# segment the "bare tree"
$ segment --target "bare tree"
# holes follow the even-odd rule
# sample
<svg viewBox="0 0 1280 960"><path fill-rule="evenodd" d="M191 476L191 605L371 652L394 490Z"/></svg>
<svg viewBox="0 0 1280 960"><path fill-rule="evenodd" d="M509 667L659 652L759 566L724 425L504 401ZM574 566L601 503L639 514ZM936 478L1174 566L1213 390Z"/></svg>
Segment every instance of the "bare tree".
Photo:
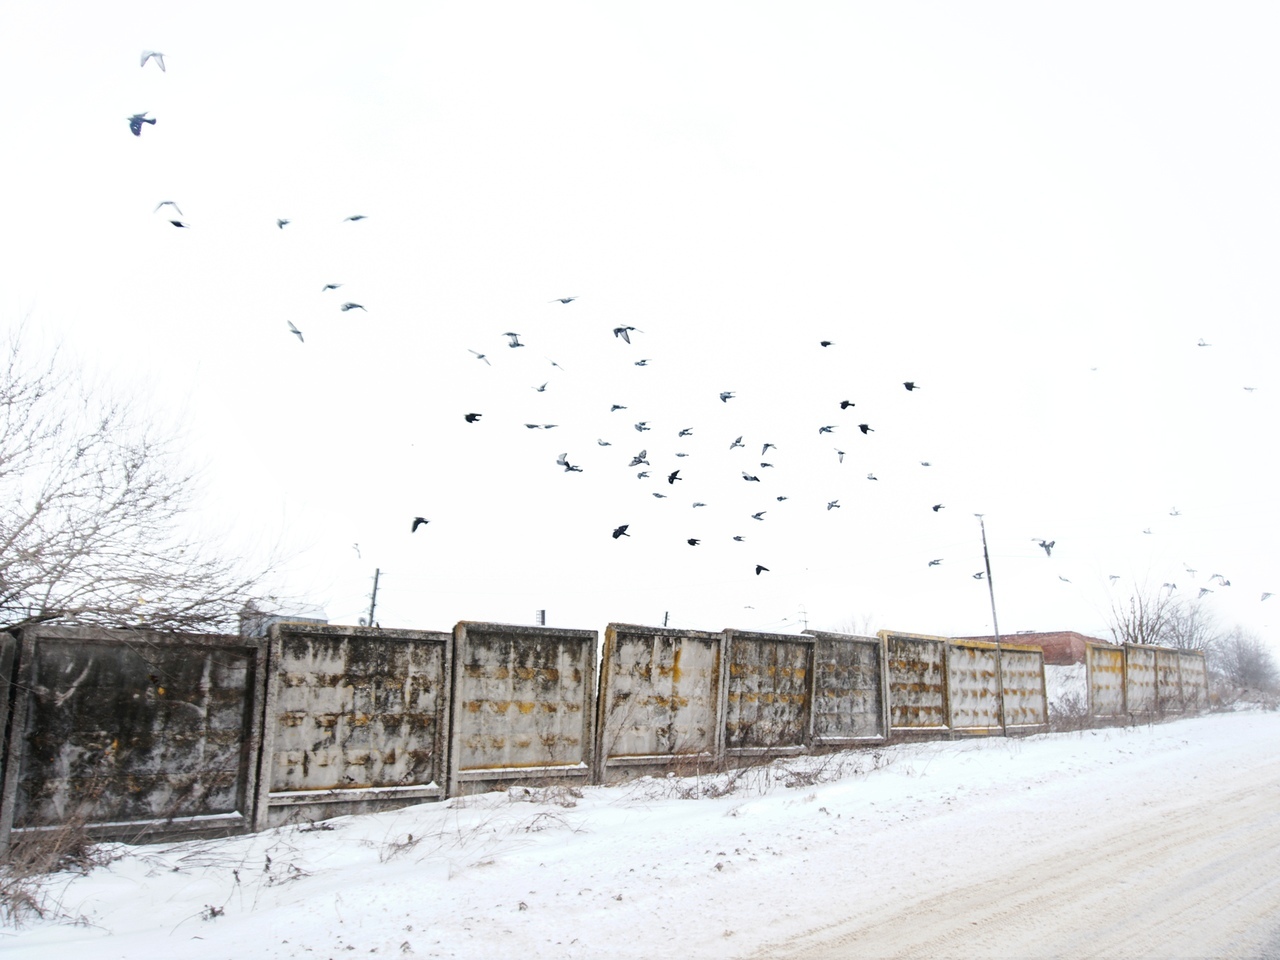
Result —
<svg viewBox="0 0 1280 960"><path fill-rule="evenodd" d="M1215 614L1199 601L1169 602L1166 612L1166 618L1160 642L1163 646L1209 654L1223 638L1224 632Z"/></svg>
<svg viewBox="0 0 1280 960"><path fill-rule="evenodd" d="M1156 645L1162 644L1167 635L1178 603L1172 596L1161 591L1152 591L1146 587L1136 585L1126 601L1114 600L1111 605L1110 630L1117 643Z"/></svg>
<svg viewBox="0 0 1280 960"><path fill-rule="evenodd" d="M1280 690L1280 671L1273 653L1258 635L1237 627L1220 640L1210 661L1215 672L1234 687L1271 691Z"/></svg>
<svg viewBox="0 0 1280 960"><path fill-rule="evenodd" d="M226 629L245 600L252 595L260 575L244 574L238 564L183 535L182 524L192 505L195 475L179 454L175 437L158 428L127 401L83 385L77 371L66 368L55 350L44 359L32 360L21 328L10 334L4 356L0 358L0 629L55 617L74 623L194 630Z"/></svg>

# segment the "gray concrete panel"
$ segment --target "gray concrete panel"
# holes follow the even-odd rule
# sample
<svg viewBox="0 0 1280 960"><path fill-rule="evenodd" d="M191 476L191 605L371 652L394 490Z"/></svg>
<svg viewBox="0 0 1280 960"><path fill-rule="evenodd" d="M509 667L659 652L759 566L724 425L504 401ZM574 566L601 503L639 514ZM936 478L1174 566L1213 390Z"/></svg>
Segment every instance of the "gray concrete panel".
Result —
<svg viewBox="0 0 1280 960"><path fill-rule="evenodd" d="M1003 705L1006 732L1024 734L1048 729L1048 701L1046 689L1044 651L1038 646L1001 645L1001 674L1003 685Z"/></svg>
<svg viewBox="0 0 1280 960"><path fill-rule="evenodd" d="M946 660L947 639L939 637L903 633L885 630L878 633L886 647L891 735L937 734L949 732L948 682Z"/></svg>
<svg viewBox="0 0 1280 960"><path fill-rule="evenodd" d="M804 631L816 639L814 657L813 744L831 747L881 741L887 738L889 726L885 648L881 639L820 631Z"/></svg>
<svg viewBox="0 0 1280 960"><path fill-rule="evenodd" d="M1154 648L1140 645L1126 644L1124 648L1125 654L1125 697L1127 712L1131 715L1143 716L1155 713L1157 709L1157 683L1156 662Z"/></svg>
<svg viewBox="0 0 1280 960"><path fill-rule="evenodd" d="M802 752L809 742L813 691L813 659L815 637L731 630L723 631L727 642L725 692L725 752L727 757L751 755L776 755Z"/></svg>
<svg viewBox="0 0 1280 960"><path fill-rule="evenodd" d="M1089 717L1099 719L1120 718L1126 716L1125 650L1121 647L1088 643L1086 647L1086 667Z"/></svg>

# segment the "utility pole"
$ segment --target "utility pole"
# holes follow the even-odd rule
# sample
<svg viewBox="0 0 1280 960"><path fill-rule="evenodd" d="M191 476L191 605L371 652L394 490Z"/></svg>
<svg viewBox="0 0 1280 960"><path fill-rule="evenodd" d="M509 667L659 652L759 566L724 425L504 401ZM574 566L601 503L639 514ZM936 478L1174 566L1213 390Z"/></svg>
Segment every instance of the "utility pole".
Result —
<svg viewBox="0 0 1280 960"><path fill-rule="evenodd" d="M801 603L799 613L802 627L802 631L807 630L807 608Z"/></svg>
<svg viewBox="0 0 1280 960"><path fill-rule="evenodd" d="M992 614L996 653L996 677L998 692L998 702L999 718L1002 734L1007 734L1004 705L1004 693L1002 671L1002 656L990 562L982 513L974 514L979 520L983 548L984 560Z"/></svg>
<svg viewBox="0 0 1280 960"><path fill-rule="evenodd" d="M371 604L368 622L370 627L375 626L375 617L378 586L380 575L380 568L376 568L373 588L371 596Z"/></svg>
<svg viewBox="0 0 1280 960"><path fill-rule="evenodd" d="M664 611L663 626L665 629L668 625L669 611Z"/></svg>

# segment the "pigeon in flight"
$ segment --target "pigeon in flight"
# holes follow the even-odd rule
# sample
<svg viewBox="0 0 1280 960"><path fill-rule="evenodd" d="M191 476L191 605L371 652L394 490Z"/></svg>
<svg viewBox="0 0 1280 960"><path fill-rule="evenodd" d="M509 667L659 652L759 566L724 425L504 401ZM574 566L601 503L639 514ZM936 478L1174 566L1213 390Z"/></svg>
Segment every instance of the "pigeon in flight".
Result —
<svg viewBox="0 0 1280 960"><path fill-rule="evenodd" d="M820 346L825 348L833 345L833 342L828 340L820 340Z"/></svg>
<svg viewBox="0 0 1280 960"><path fill-rule="evenodd" d="M751 515L752 519L763 521L763 515L768 511L760 511Z"/></svg>
<svg viewBox="0 0 1280 960"><path fill-rule="evenodd" d="M761 468L773 468L773 464L769 462L761 462L760 465Z"/></svg>
<svg viewBox="0 0 1280 960"><path fill-rule="evenodd" d="M932 510L936 513L945 508L944 504L939 503L932 506Z"/></svg>
<svg viewBox="0 0 1280 960"><path fill-rule="evenodd" d="M667 478L669 485L674 485L675 481L683 479L678 476L679 472L678 469L669 474L668 478Z"/></svg>
<svg viewBox="0 0 1280 960"><path fill-rule="evenodd" d="M874 481L879 481L872 471L867 474L867 479Z"/></svg>
<svg viewBox="0 0 1280 960"><path fill-rule="evenodd" d="M755 564L755 572L757 576L762 572L769 572L769 568L759 564Z"/></svg>
<svg viewBox="0 0 1280 960"><path fill-rule="evenodd" d="M339 289L343 284L338 283L328 283L323 286L321 292Z"/></svg>
<svg viewBox="0 0 1280 960"><path fill-rule="evenodd" d="M582 472L583 468L580 466L571 465L567 460L567 452L559 455L556 461L557 464L562 466L565 468L565 472Z"/></svg>
<svg viewBox="0 0 1280 960"><path fill-rule="evenodd" d="M867 424L863 423L858 425L861 432L865 435L869 434L870 432L874 432L874 429Z"/></svg>
<svg viewBox="0 0 1280 960"><path fill-rule="evenodd" d="M1214 592L1211 589L1202 587L1199 591L1197 599L1202 599L1205 595Z"/></svg>
<svg viewBox="0 0 1280 960"><path fill-rule="evenodd" d="M343 222L357 222L367 218L367 215L353 215L345 218Z"/></svg>
<svg viewBox="0 0 1280 960"><path fill-rule="evenodd" d="M826 508L829 511L835 508L840 508L841 506L837 498L837 500L828 501Z"/></svg>
<svg viewBox="0 0 1280 960"><path fill-rule="evenodd" d="M985 573L980 571L972 575L972 578L976 580L980 580L984 579Z"/></svg>
<svg viewBox="0 0 1280 960"><path fill-rule="evenodd" d="M1045 550L1047 556L1051 556L1051 551L1056 542L1056 541L1046 541L1042 539L1032 538L1033 542L1037 542L1040 547Z"/></svg>
<svg viewBox="0 0 1280 960"><path fill-rule="evenodd" d="M128 119L131 132L136 136L140 136L143 123L155 125L157 121L155 118L149 118L145 115L150 111L144 111L144 112L132 115Z"/></svg>
<svg viewBox="0 0 1280 960"><path fill-rule="evenodd" d="M1120 579L1119 575L1109 575L1108 579L1112 582L1116 581L1116 580Z"/></svg>
<svg viewBox="0 0 1280 960"><path fill-rule="evenodd" d="M643 479L648 478L650 475L649 471L639 471L637 474L637 479Z"/></svg>
<svg viewBox="0 0 1280 960"><path fill-rule="evenodd" d="M526 423L525 426L529 429L550 429L555 428L558 424L534 424Z"/></svg>
<svg viewBox="0 0 1280 960"><path fill-rule="evenodd" d="M920 465L926 467L932 466L930 465L932 464L928 461L920 461Z"/></svg>
<svg viewBox="0 0 1280 960"><path fill-rule="evenodd" d="M577 297L566 297L562 298L557 298L548 302L558 302L563 304L567 304L577 299Z"/></svg>
<svg viewBox="0 0 1280 960"><path fill-rule="evenodd" d="M478 359L483 360L486 364L492 366L486 355L472 349L468 348L471 353Z"/></svg>
<svg viewBox="0 0 1280 960"><path fill-rule="evenodd" d="M1144 528L1143 533L1147 535L1151 535L1153 533L1152 532L1151 528Z"/></svg>
<svg viewBox="0 0 1280 960"><path fill-rule="evenodd" d="M1269 598L1273 595L1271 592L1263 592L1261 595L1260 602L1265 600Z"/></svg>
<svg viewBox="0 0 1280 960"><path fill-rule="evenodd" d="M467 423L475 423L479 421L482 415L479 413L468 413L463 416Z"/></svg>
<svg viewBox="0 0 1280 960"><path fill-rule="evenodd" d="M1073 582L1067 578L1063 576L1059 575L1058 579L1063 582L1069 583Z"/></svg>
<svg viewBox="0 0 1280 960"><path fill-rule="evenodd" d="M1181 514L1179 510L1174 506L1169 512L1169 516L1180 516Z"/></svg>
<svg viewBox="0 0 1280 960"><path fill-rule="evenodd" d="M602 439L598 439L596 443L600 446L608 446L612 445L611 442Z"/></svg>
<svg viewBox="0 0 1280 960"><path fill-rule="evenodd" d="M180 218L184 215L176 203L176 202L167 200L159 202L152 213L157 212L164 206L172 206Z"/></svg>
<svg viewBox="0 0 1280 960"><path fill-rule="evenodd" d="M692 435L692 428L685 428L680 430L678 434L678 438L680 438Z"/></svg>
<svg viewBox="0 0 1280 960"><path fill-rule="evenodd" d="M759 477L751 475L743 471L742 474L744 480L754 482L759 482Z"/></svg>
<svg viewBox="0 0 1280 960"><path fill-rule="evenodd" d="M283 218L277 218L277 225L279 229L284 229L282 228L292 222L291 220Z"/></svg>
<svg viewBox="0 0 1280 960"><path fill-rule="evenodd" d="M852 406L856 406L855 402L847 400L842 400L839 405L842 410L847 409Z"/></svg>
<svg viewBox="0 0 1280 960"><path fill-rule="evenodd" d="M141 52L140 62L140 66L144 67L149 60L154 60L162 72L167 72L165 66L164 53L155 51L145 50Z"/></svg>
<svg viewBox="0 0 1280 960"><path fill-rule="evenodd" d="M1213 344L1208 343L1202 338L1198 340L1197 346L1202 347L1209 347Z"/></svg>
<svg viewBox="0 0 1280 960"><path fill-rule="evenodd" d="M692 505L693 508L705 507L707 505L703 502L694 502Z"/></svg>
<svg viewBox="0 0 1280 960"><path fill-rule="evenodd" d="M775 498L777 502L782 502L788 499L788 497L784 495L780 495Z"/></svg>
<svg viewBox="0 0 1280 960"><path fill-rule="evenodd" d="M941 557L937 559L929 560L928 565L931 567L940 565L943 561Z"/></svg>
<svg viewBox="0 0 1280 960"><path fill-rule="evenodd" d="M674 455L679 458L684 458L690 455L686 452L676 452Z"/></svg>
<svg viewBox="0 0 1280 960"><path fill-rule="evenodd" d="M909 392L913 391L920 388L912 381L908 381L903 383L905 389Z"/></svg>
<svg viewBox="0 0 1280 960"><path fill-rule="evenodd" d="M620 337L628 344L631 342L629 334L633 331L638 332L642 332L631 326L620 326L613 329L613 333L616 337Z"/></svg>
<svg viewBox="0 0 1280 960"><path fill-rule="evenodd" d="M624 410L628 408L624 405L616 404L612 404L610 408L610 413L615 412L619 410Z"/></svg>
<svg viewBox="0 0 1280 960"><path fill-rule="evenodd" d="M648 426L648 421L641 421L634 424L634 428L635 428L637 432L644 432L652 429Z"/></svg>
<svg viewBox="0 0 1280 960"><path fill-rule="evenodd" d="M363 305L352 302L347 302L342 304L340 308L343 312L347 312L353 309L359 309L367 312L367 310Z"/></svg>
<svg viewBox="0 0 1280 960"><path fill-rule="evenodd" d="M744 542L744 537L740 535L736 535L731 538L737 542Z"/></svg>
<svg viewBox="0 0 1280 960"><path fill-rule="evenodd" d="M691 546L695 546L699 544L701 540L694 538L688 538L687 543Z"/></svg>
<svg viewBox="0 0 1280 960"><path fill-rule="evenodd" d="M549 382L544 382L542 385L534 386L530 389L533 389L537 392L545 392Z"/></svg>
<svg viewBox="0 0 1280 960"><path fill-rule="evenodd" d="M838 458L838 462L842 463L844 455L845 455L845 451L836 448L835 452L837 453Z"/></svg>
<svg viewBox="0 0 1280 960"><path fill-rule="evenodd" d="M629 465L631 468L639 465L650 465L647 459L647 449L642 449L638 454L634 456Z"/></svg>
<svg viewBox="0 0 1280 960"><path fill-rule="evenodd" d="M820 427L818 431L820 435L823 434L828 434L834 431L835 426L831 425L825 425Z"/></svg>
<svg viewBox="0 0 1280 960"><path fill-rule="evenodd" d="M776 449L776 445L769 442L765 442L762 447L761 456L764 456L770 448Z"/></svg>
<svg viewBox="0 0 1280 960"><path fill-rule="evenodd" d="M633 365L640 367L645 367L651 362L650 359L640 359L642 360L635 361Z"/></svg>
<svg viewBox="0 0 1280 960"><path fill-rule="evenodd" d="M411 530L411 533L415 533L420 526L429 523L429 520L420 516L414 518Z"/></svg>
<svg viewBox="0 0 1280 960"><path fill-rule="evenodd" d="M302 333L291 321L286 321L291 332L298 337L300 342L305 342Z"/></svg>
<svg viewBox="0 0 1280 960"><path fill-rule="evenodd" d="M667 495L659 492L655 492L651 495L657 498L661 499L667 497Z"/></svg>
<svg viewBox="0 0 1280 960"><path fill-rule="evenodd" d="M548 357L545 357L552 366L562 371L565 369L561 365L556 362Z"/></svg>
<svg viewBox="0 0 1280 960"><path fill-rule="evenodd" d="M743 442L743 437L739 435L731 444L729 449L731 450L738 447L744 447L745 445Z"/></svg>
<svg viewBox="0 0 1280 960"><path fill-rule="evenodd" d="M514 332L504 332L503 335L509 337L510 339L508 346L512 348L523 347L523 343L519 342L519 334Z"/></svg>
<svg viewBox="0 0 1280 960"><path fill-rule="evenodd" d="M171 220L169 221L175 228L185 229L189 228L189 224L186 223L180 220Z"/></svg>
<svg viewBox="0 0 1280 960"><path fill-rule="evenodd" d="M1225 583L1225 578L1219 573L1215 573L1209 577L1210 582L1217 581L1221 583Z"/></svg>
<svg viewBox="0 0 1280 960"><path fill-rule="evenodd" d="M727 402L728 399L734 398L735 394L731 391L722 391L719 395L722 402Z"/></svg>
<svg viewBox="0 0 1280 960"><path fill-rule="evenodd" d="M1165 582L1162 585L1162 589L1168 589L1170 593L1175 592L1177 588L1175 583Z"/></svg>
<svg viewBox="0 0 1280 960"><path fill-rule="evenodd" d="M617 539L623 536L629 536L628 530L629 524L624 524L615 528L612 533L612 538Z"/></svg>

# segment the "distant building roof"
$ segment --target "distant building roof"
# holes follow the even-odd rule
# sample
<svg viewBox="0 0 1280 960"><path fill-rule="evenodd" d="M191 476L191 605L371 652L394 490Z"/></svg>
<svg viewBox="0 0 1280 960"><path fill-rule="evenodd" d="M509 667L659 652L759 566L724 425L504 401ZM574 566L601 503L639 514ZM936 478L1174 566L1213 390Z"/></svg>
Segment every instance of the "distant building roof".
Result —
<svg viewBox="0 0 1280 960"><path fill-rule="evenodd" d="M329 622L325 610L318 605L303 603L280 603L271 598L265 601L248 601L239 613L240 625L239 633L242 637L255 638L265 637L272 624L286 622L300 622L325 624Z"/></svg>
<svg viewBox="0 0 1280 960"><path fill-rule="evenodd" d="M1007 643L1040 647L1044 650L1045 665L1066 665L1085 662L1086 643L1095 643L1112 645L1109 641L1084 635L1074 631L1058 631L1056 632L1041 632L1019 633L1001 636L1001 641ZM965 637L956 639L992 642L996 639L992 635L979 637Z"/></svg>

